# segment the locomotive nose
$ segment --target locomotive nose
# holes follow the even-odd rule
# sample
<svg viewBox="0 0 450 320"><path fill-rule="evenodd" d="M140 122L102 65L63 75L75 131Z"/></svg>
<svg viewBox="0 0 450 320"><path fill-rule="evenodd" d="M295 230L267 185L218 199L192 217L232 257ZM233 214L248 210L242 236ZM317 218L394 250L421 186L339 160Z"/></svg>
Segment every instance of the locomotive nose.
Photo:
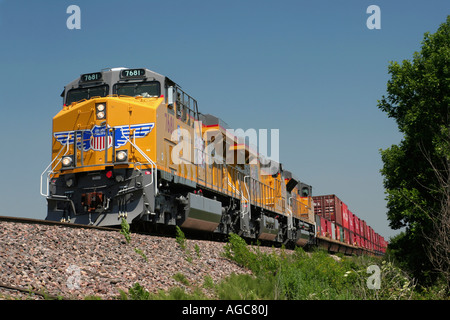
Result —
<svg viewBox="0 0 450 320"><path fill-rule="evenodd" d="M121 99L114 97L106 97L104 98L95 98L66 107L54 118L53 158L58 155L64 155L64 159L56 164L56 169L73 172L78 172L82 168L103 169L107 166L116 165L134 167L135 163L145 163L149 162L147 158L155 158L155 148L151 148L157 142L150 134L156 122L155 108L165 99L161 98L154 98L144 104L136 98Z"/></svg>

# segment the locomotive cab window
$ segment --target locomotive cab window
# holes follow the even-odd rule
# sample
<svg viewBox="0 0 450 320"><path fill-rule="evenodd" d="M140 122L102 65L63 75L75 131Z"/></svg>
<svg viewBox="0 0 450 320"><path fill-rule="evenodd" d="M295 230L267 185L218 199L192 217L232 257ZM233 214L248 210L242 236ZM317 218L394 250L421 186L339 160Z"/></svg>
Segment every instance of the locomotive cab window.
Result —
<svg viewBox="0 0 450 320"><path fill-rule="evenodd" d="M82 88L72 89L68 91L66 99L66 105L70 105L71 103L79 101L85 99L87 100L91 98L97 96L104 97L109 94L108 93L109 89L108 85L103 85L99 86L85 88Z"/></svg>
<svg viewBox="0 0 450 320"><path fill-rule="evenodd" d="M152 81L150 82L143 82L125 83L121 83L115 84L114 89L116 94L120 95L133 96L131 97L141 96L145 98L152 97L160 97L160 83L157 81Z"/></svg>

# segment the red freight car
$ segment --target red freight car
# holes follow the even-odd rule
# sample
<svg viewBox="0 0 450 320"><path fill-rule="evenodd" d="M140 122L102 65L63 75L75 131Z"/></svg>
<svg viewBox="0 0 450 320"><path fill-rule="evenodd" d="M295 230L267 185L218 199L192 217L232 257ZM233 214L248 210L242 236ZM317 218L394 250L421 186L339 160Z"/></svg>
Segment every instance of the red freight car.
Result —
<svg viewBox="0 0 450 320"><path fill-rule="evenodd" d="M323 237L332 238L334 239L333 234L335 235L334 230L335 230L333 225L334 223L327 219L321 216L316 216L316 222L318 234L319 235Z"/></svg>
<svg viewBox="0 0 450 320"><path fill-rule="evenodd" d="M363 239L364 237L364 228L363 224L364 220L360 219L359 218L360 228L360 235Z"/></svg>
<svg viewBox="0 0 450 320"><path fill-rule="evenodd" d="M353 213L349 210L348 211L348 221L349 227L348 227L351 232L354 232L355 231L354 226L354 217Z"/></svg>
<svg viewBox="0 0 450 320"><path fill-rule="evenodd" d="M364 227L365 237L368 242L370 242L370 236L369 227L366 222Z"/></svg>
<svg viewBox="0 0 450 320"><path fill-rule="evenodd" d="M339 199L335 194L329 195L313 196L314 212L316 216L316 222L318 225L318 232L321 236L330 238L350 244L373 250L384 252L387 244L382 237L377 234L365 221L361 219L351 212L346 204Z"/></svg>
<svg viewBox="0 0 450 320"><path fill-rule="evenodd" d="M342 201L335 195L325 195L321 196L313 196L314 208L314 214L322 216L331 221L334 221L341 225L342 225L342 212L341 214Z"/></svg>
<svg viewBox="0 0 450 320"><path fill-rule="evenodd" d="M321 217L321 236L326 237L327 231L327 219L326 219L323 217Z"/></svg>
<svg viewBox="0 0 450 320"><path fill-rule="evenodd" d="M350 244L350 240L349 231L347 228L344 228L344 242L348 244Z"/></svg>
<svg viewBox="0 0 450 320"><path fill-rule="evenodd" d="M337 196L333 194L334 195L327 195L315 196L313 197L314 207L314 214L322 216L327 219L347 228L346 221L348 219L347 212L343 213L342 211L343 207L348 208Z"/></svg>
<svg viewBox="0 0 450 320"><path fill-rule="evenodd" d="M341 238L340 234L341 235L340 231L341 227L337 224L335 226L335 231L336 239L337 241L341 241Z"/></svg>
<svg viewBox="0 0 450 320"><path fill-rule="evenodd" d="M349 228L348 219L348 206L344 203L342 203L342 225L343 227L348 229Z"/></svg>

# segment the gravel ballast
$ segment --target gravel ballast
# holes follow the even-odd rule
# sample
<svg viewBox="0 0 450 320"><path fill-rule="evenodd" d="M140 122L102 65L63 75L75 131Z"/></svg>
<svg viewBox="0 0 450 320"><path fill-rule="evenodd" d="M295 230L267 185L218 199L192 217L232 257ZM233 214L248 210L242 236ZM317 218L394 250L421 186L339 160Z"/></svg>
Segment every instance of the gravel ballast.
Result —
<svg viewBox="0 0 450 320"><path fill-rule="evenodd" d="M83 299L87 296L94 296L104 299L117 299L120 290L127 292L136 282L150 292L155 293L176 286L183 286L172 277L178 273L183 274L191 286L201 287L207 275L211 277L215 283L233 273L249 273L251 272L222 256L224 243L199 240L186 240L186 248L189 252L182 250L174 238L170 238L131 233L131 240L128 244L120 232L65 227L0 221L0 287L0 299L42 299L42 297L4 288L8 286L20 288L30 291L43 292L52 298L58 296L67 299Z"/></svg>

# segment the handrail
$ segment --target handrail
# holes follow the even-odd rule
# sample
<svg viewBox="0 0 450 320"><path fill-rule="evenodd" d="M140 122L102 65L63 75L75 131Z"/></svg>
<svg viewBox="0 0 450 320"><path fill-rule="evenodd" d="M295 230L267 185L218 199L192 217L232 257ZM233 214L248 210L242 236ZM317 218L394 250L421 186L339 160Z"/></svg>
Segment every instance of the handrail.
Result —
<svg viewBox="0 0 450 320"><path fill-rule="evenodd" d="M296 200L292 195L288 200L288 205L287 210L289 214L288 215L288 220L287 218L288 224L288 230L292 230L293 228L293 218L292 205L291 200Z"/></svg>
<svg viewBox="0 0 450 320"><path fill-rule="evenodd" d="M245 214L246 213L250 214L249 215L249 220L251 217L251 213L250 209L251 203L251 199L250 194L248 189L247 184L245 181L246 178L250 178L250 176L246 175L248 176L244 176L243 180L244 186L246 190L247 194L250 199L250 200L245 198L242 194L242 196L247 204L247 210L243 210L241 213Z"/></svg>
<svg viewBox="0 0 450 320"><path fill-rule="evenodd" d="M70 136L74 134L74 157L76 156L77 140L76 142L77 130L67 132L67 138L66 142L57 154L50 163L41 174L40 179L40 194L45 197L49 197L49 184L50 176L56 174L55 170L56 168L62 160L62 159L69 151L69 146ZM143 187L147 187L153 183L155 184L155 195L158 191L157 186L157 167L156 163L149 158L139 147L126 136L124 138L149 162L143 165L151 164L152 171L152 175L151 182ZM43 178L46 173L47 175L46 188L46 192L44 192L43 183ZM101 164L90 165L85 167L90 167L103 166L107 164L107 160L105 157L105 162ZM142 164L137 162L135 166L140 173L141 169L136 167L138 163L141 167ZM106 151L108 147L107 138L105 138L106 141L105 146ZM66 150L64 154L60 157L63 150ZM135 142L135 136L133 130L133 139ZM83 142L81 143L81 149L83 149ZM83 150L82 150L80 155L83 155ZM83 163L83 159L81 159L81 163ZM106 133L105 137L109 136ZM53 167L53 165L56 161L56 163ZM113 127L113 132L115 127ZM83 165L80 167L84 167Z"/></svg>
<svg viewBox="0 0 450 320"><path fill-rule="evenodd" d="M49 169L52 165L58 158L58 157L65 148L64 147L62 148L51 162L45 169L41 174L40 179L40 194L45 197L48 197L49 193L49 186L48 188L49 182L49 178L52 173L54 173L54 170L58 165L61 161L64 156L66 155L69 150L69 135L66 143L67 147L67 149L63 156L59 159L58 163L49 172ZM47 174L46 192L44 195L43 191L42 184L43 177L46 172Z"/></svg>
<svg viewBox="0 0 450 320"><path fill-rule="evenodd" d="M157 167L156 163L149 158L140 148L127 137L125 135L125 138L135 149L139 151L139 152L148 162L152 167L152 181L148 184L143 187L146 187L154 183L155 191L155 195L156 195L158 191L157 186ZM133 131L133 136L135 139L134 133ZM139 169L138 169L139 171L141 170ZM154 178L153 176L154 174Z"/></svg>

